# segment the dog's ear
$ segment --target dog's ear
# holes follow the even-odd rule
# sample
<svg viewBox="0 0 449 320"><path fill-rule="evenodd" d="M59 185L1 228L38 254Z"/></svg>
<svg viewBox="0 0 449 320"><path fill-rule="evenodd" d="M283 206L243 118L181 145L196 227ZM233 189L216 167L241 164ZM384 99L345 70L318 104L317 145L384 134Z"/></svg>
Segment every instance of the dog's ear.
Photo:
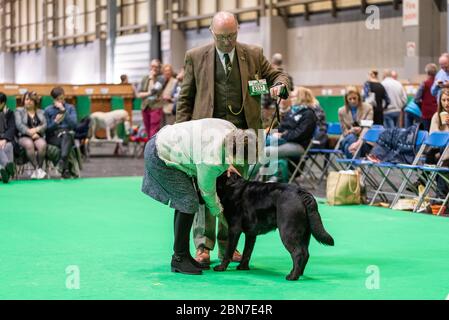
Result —
<svg viewBox="0 0 449 320"><path fill-rule="evenodd" d="M230 177L226 180L228 180L227 183L234 183L239 181L243 178L242 177L235 173L232 173Z"/></svg>

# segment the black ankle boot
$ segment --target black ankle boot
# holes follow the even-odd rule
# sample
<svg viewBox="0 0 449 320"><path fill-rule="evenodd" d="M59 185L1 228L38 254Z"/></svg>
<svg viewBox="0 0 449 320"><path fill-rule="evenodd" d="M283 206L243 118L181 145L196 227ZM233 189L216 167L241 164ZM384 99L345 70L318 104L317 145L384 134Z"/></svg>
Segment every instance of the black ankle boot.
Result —
<svg viewBox="0 0 449 320"><path fill-rule="evenodd" d="M14 163L8 163L6 166L6 170L10 176L10 177L14 177L16 172L16 168Z"/></svg>
<svg viewBox="0 0 449 320"><path fill-rule="evenodd" d="M194 266L192 262L189 258L189 256L182 256L174 254L172 257L171 266L171 271L190 275L200 275L202 274L202 270Z"/></svg>
<svg viewBox="0 0 449 320"><path fill-rule="evenodd" d="M0 171L1 179L4 184L7 184L9 182L10 178L10 176L7 169L5 168L1 168Z"/></svg>
<svg viewBox="0 0 449 320"><path fill-rule="evenodd" d="M194 259L191 257L189 248L190 238L190 231L193 223L194 215L192 214L188 214L177 211L175 211L174 224L174 254L172 258L171 267L173 272L177 272L192 275L197 275L202 274L201 268L194 263Z"/></svg>

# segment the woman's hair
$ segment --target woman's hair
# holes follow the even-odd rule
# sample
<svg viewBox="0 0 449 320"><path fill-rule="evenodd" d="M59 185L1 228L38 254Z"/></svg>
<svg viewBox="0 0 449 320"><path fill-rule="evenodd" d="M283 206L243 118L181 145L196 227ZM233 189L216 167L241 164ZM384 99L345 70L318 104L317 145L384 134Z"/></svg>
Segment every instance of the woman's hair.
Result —
<svg viewBox="0 0 449 320"><path fill-rule="evenodd" d="M431 64L427 64L425 68L425 73L430 76L435 76L437 74L438 68L436 64L430 63Z"/></svg>
<svg viewBox="0 0 449 320"><path fill-rule="evenodd" d="M23 95L22 100L22 106L25 106L25 101L27 98L34 102L35 108L36 109L40 108L41 99L40 98L36 92L27 92Z"/></svg>
<svg viewBox="0 0 449 320"><path fill-rule="evenodd" d="M316 100L311 90L307 88L303 87L299 87L294 90L294 91L292 95L292 105L305 105L309 107L313 107L316 103Z"/></svg>
<svg viewBox="0 0 449 320"><path fill-rule="evenodd" d="M345 101L345 107L349 109L350 108L348 99L349 95L354 94L356 94L359 102L358 107L361 107L362 103L362 98L360 92L356 87L352 86L346 88Z"/></svg>
<svg viewBox="0 0 449 320"><path fill-rule="evenodd" d="M7 96L2 92L0 92L0 105L6 103L7 101Z"/></svg>
<svg viewBox="0 0 449 320"><path fill-rule="evenodd" d="M377 69L371 69L370 72L370 76L374 77L374 78L378 79L379 73Z"/></svg>
<svg viewBox="0 0 449 320"><path fill-rule="evenodd" d="M163 71L166 69L170 69L171 73L174 74L173 66L170 64L164 64L161 69Z"/></svg>
<svg viewBox="0 0 449 320"><path fill-rule="evenodd" d="M442 89L438 102L437 114L439 115L441 112L446 111L443 107L442 104L442 99L443 95L444 95L449 97L449 89L445 88L443 89ZM438 116L438 121L439 129L442 130L443 130L443 125L441 121L441 118L442 117Z"/></svg>

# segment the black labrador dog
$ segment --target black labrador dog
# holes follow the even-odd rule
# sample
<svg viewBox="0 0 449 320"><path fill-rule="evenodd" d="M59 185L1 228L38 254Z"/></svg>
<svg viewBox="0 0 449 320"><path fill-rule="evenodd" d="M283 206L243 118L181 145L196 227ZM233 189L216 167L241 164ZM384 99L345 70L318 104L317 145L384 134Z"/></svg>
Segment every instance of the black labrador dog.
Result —
<svg viewBox="0 0 449 320"><path fill-rule="evenodd" d="M224 209L224 215L228 223L229 235L228 245L222 263L214 268L215 271L225 271L230 263L232 255L236 248L241 234L245 233L245 245L241 262L237 270L249 270L249 262L256 240L257 235L265 234L278 228L283 244L291 255L293 262L293 268L286 279L291 281L299 279L303 274L309 258L308 248L311 235L321 244L333 246L335 241L326 231L323 226L316 201L312 195L295 185L276 183L268 183L247 181L235 174L229 178L225 174L217 179L217 192Z"/></svg>

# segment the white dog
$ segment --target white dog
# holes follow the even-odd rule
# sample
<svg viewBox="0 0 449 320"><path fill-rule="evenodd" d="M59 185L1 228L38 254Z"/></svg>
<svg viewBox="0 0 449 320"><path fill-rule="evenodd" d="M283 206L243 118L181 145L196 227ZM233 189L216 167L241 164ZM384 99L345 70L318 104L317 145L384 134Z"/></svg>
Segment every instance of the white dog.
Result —
<svg viewBox="0 0 449 320"><path fill-rule="evenodd" d="M130 118L128 112L125 110L115 110L107 113L103 112L95 112L90 115L91 120L92 140L97 140L95 136L96 130L101 129L105 129L106 131L107 140L112 141L116 141L121 140L118 138L117 129L119 124L124 123L126 132L128 132L130 128ZM110 134L112 130L112 135Z"/></svg>

